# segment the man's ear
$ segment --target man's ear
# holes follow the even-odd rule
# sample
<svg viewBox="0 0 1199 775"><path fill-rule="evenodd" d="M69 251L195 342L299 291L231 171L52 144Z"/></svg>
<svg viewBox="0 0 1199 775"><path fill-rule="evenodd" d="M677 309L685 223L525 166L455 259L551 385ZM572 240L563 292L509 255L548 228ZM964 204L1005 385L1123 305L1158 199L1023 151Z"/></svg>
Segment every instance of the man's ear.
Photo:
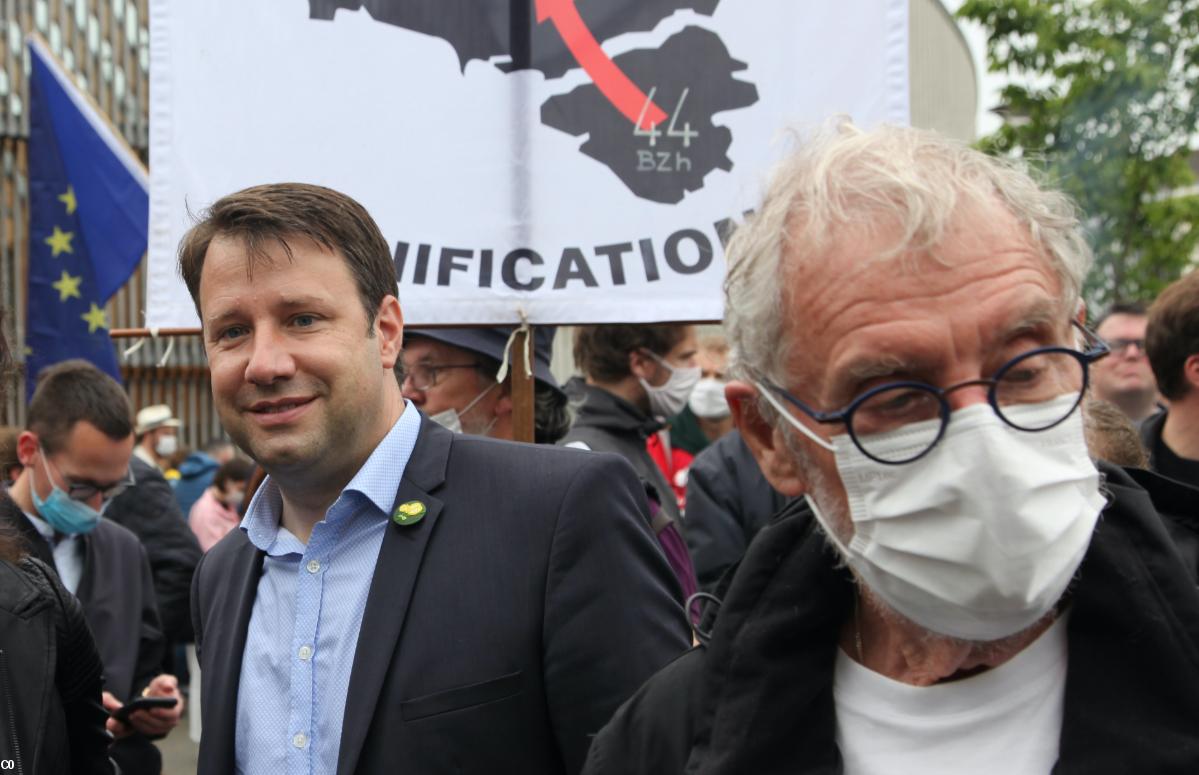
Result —
<svg viewBox="0 0 1199 775"><path fill-rule="evenodd" d="M726 384L725 393L736 425L765 477L774 489L787 497L798 497L807 491L807 480L792 453L787 449L781 432L763 418L758 409L758 391L754 386L742 381L736 380Z"/></svg>
<svg viewBox="0 0 1199 775"><path fill-rule="evenodd" d="M655 374L658 368L658 364L651 358L640 350L633 350L628 353L628 367L630 372L634 377L645 380L652 383L652 378Z"/></svg>
<svg viewBox="0 0 1199 775"><path fill-rule="evenodd" d="M511 377L504 380L499 387L500 397L496 403L493 410L494 415L501 418L507 415L511 415L513 410L513 402L511 392Z"/></svg>
<svg viewBox="0 0 1199 775"><path fill-rule="evenodd" d="M22 465L27 467L31 466L35 455L38 451L39 443L37 436L30 431L26 430L18 434L17 443L17 455L18 459Z"/></svg>
<svg viewBox="0 0 1199 775"><path fill-rule="evenodd" d="M1184 379L1187 383L1191 392L1199 391L1199 353L1192 354L1184 361L1183 368L1183 373Z"/></svg>
<svg viewBox="0 0 1199 775"><path fill-rule="evenodd" d="M378 337L383 368L389 370L394 369L396 363L400 357L402 350L404 324L402 310L398 300L393 294L385 296L378 309L374 325L375 336Z"/></svg>

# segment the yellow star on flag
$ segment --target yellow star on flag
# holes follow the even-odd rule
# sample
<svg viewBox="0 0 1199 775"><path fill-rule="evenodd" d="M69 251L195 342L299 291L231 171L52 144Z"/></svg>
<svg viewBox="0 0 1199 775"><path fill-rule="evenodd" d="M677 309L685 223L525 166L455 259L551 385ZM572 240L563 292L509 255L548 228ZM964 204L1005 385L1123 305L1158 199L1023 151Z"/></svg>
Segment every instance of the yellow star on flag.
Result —
<svg viewBox="0 0 1199 775"><path fill-rule="evenodd" d="M74 235L73 232L64 232L57 226L55 226L52 235L44 240L52 249L52 257L56 257L63 253L73 254L71 242Z"/></svg>
<svg viewBox="0 0 1199 775"><path fill-rule="evenodd" d="M53 288L59 291L60 295L60 302L64 302L70 297L81 298L79 288L82 280L82 276L72 276L64 269L59 280L51 284Z"/></svg>
<svg viewBox="0 0 1199 775"><path fill-rule="evenodd" d="M72 215L75 211L77 207L77 201L73 190L73 186L68 186L67 191L57 197L59 201L63 202L66 207L66 211L68 215Z"/></svg>
<svg viewBox="0 0 1199 775"><path fill-rule="evenodd" d="M106 314L104 310L99 307L93 302L88 312L80 316L84 321L88 323L89 330L89 334L95 333L99 329L107 329L108 327Z"/></svg>

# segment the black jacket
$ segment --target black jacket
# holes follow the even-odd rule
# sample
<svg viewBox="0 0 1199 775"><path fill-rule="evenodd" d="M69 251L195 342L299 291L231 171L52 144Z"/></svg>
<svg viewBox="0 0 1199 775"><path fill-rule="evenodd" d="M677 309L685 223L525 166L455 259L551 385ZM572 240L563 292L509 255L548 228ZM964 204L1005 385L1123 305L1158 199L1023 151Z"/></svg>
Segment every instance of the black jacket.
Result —
<svg viewBox="0 0 1199 775"><path fill-rule="evenodd" d="M134 455L130 464L136 483L112 501L105 512L106 517L132 531L142 543L148 556L162 629L168 641L174 643L187 643L193 640L192 624L190 612L190 586L201 552L197 539L187 524L170 485L158 470Z"/></svg>
<svg viewBox="0 0 1199 775"><path fill-rule="evenodd" d="M588 384L577 378L567 383L567 391L573 400L582 400L571 428L557 444L569 445L573 442L581 442L594 451L615 453L627 459L644 483L651 485L666 517L677 522L680 516L677 500L669 483L646 449L646 442L649 436L665 427L663 423L645 414L628 402L606 390Z"/></svg>
<svg viewBox="0 0 1199 775"><path fill-rule="evenodd" d="M339 750L338 775L470 773L577 774L592 736L646 678L686 649L691 639L672 573L649 528L643 491L626 462L615 456L453 434L422 417L419 437L397 486L395 505L417 501L427 508L422 520L408 525L388 523L376 563L352 665ZM242 530L233 530L204 556L195 579L196 650L201 664L204 732L199 755L199 775L227 775L234 771L239 686L248 627L259 588L263 556ZM279 651L291 655L286 639Z"/></svg>
<svg viewBox="0 0 1199 775"><path fill-rule="evenodd" d="M759 534L732 579L707 646L691 650L647 682L597 736L584 771L593 775L756 773L841 773L842 761L837 745L832 679L840 630L852 605L853 582L837 560L806 504L799 500ZM1070 595L1068 631L1068 672L1057 774L1199 773L1199 595L1194 568L1185 566L1147 492L1122 470L1103 465L1114 501L1102 514ZM1194 510L1178 518L1196 520Z"/></svg>
<svg viewBox="0 0 1199 775"><path fill-rule="evenodd" d="M26 558L16 564L0 561L0 761L12 761L12 772L30 775L108 775L114 771L107 754L110 738L104 726L108 716L101 703L102 668L97 650L77 600L61 586L55 573L35 558Z"/></svg>
<svg viewBox="0 0 1199 775"><path fill-rule="evenodd" d="M83 570L76 594L92 631L104 666L104 688L123 702L137 695L161 669L165 646L156 608L150 572L145 553L137 539L129 530L102 518L96 529L83 537L85 552ZM55 568L53 555L47 542L6 493L0 496L0 522L13 526L22 535L24 551Z"/></svg>
<svg viewBox="0 0 1199 775"><path fill-rule="evenodd" d="M739 432L733 430L704 449L693 461L688 474L687 487L686 538L700 586L710 592L727 569L737 563L754 537L787 502L787 498L773 489L766 480Z"/></svg>

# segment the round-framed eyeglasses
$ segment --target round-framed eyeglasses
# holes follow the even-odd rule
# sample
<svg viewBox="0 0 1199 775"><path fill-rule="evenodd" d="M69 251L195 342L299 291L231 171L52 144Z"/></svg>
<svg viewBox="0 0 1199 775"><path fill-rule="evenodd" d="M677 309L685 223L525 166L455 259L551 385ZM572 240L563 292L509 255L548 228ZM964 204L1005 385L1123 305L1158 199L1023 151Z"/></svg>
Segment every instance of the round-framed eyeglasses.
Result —
<svg viewBox="0 0 1199 775"><path fill-rule="evenodd" d="M951 409L947 396L956 390L975 385L986 386L988 402L998 417L1008 425L1021 431L1034 432L1047 430L1066 420L1079 405L1089 382L1089 365L1110 353L1109 345L1081 326L1085 341L1083 350L1057 346L1039 348L1020 354L1000 367L991 378L970 380L942 388L915 381L903 381L884 384L865 391L840 410L822 413L771 381L760 378L760 384L820 424L844 424L852 441L865 456L880 463L896 465L914 462L927 454L942 438L950 419ZM907 447L899 451L886 441L890 432L918 423L937 422L939 427L926 444ZM1050 402L1066 395L1073 395L1075 400L1054 402L1057 412L1032 414L1016 411L1016 407Z"/></svg>

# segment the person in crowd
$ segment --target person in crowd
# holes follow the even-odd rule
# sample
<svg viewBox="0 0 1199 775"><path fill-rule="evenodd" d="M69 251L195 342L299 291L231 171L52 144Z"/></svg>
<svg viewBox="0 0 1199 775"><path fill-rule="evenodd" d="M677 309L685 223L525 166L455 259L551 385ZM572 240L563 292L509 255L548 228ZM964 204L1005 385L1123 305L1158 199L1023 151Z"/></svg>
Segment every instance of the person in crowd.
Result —
<svg viewBox="0 0 1199 775"><path fill-rule="evenodd" d="M670 421L670 433L673 444L694 456L735 428L724 390L727 381L728 355L728 339L721 331L705 333L699 337L696 361L700 369L700 378L693 390L684 410Z"/></svg>
<svg viewBox="0 0 1199 775"><path fill-rule="evenodd" d="M698 455L690 468L686 484L687 494L686 539L700 588L711 593L725 572L739 561L755 536L789 500L774 489L763 475L739 431L735 430L714 442Z"/></svg>
<svg viewBox="0 0 1199 775"><path fill-rule="evenodd" d="M513 408L510 363L523 355L510 346L515 327L410 330L406 333L403 357L403 396L435 422L452 431L513 440ZM530 361L534 374L534 439L536 443L553 444L567 432L571 420L567 397L550 371L554 327L536 327L534 331L534 345Z"/></svg>
<svg viewBox="0 0 1199 775"><path fill-rule="evenodd" d="M193 575L201 554L199 545L178 505L173 489L160 470L146 462L135 453L129 465L133 481L108 504L105 517L131 531L139 540L148 556L162 629L170 644L182 645L193 641L190 609L190 588ZM176 649L169 647L164 665L168 672L177 673L184 668L177 663Z"/></svg>
<svg viewBox="0 0 1199 775"><path fill-rule="evenodd" d="M669 420L666 427L649 436L646 442L647 451L669 483L678 503L680 514L686 516L686 495L690 468L696 456L712 442L729 432L733 427L732 417L724 394L728 349L727 340L722 333L709 333L699 338L696 362L700 369L700 378L693 389L686 405L682 411Z"/></svg>
<svg viewBox="0 0 1199 775"><path fill-rule="evenodd" d="M104 675L103 706L111 711L139 695L175 698L175 708L134 711L127 725L112 718L108 728L119 738L110 752L126 775L157 775L162 767L161 755L150 740L168 733L178 722L184 706L174 676L161 673L164 646L147 557L135 535L101 515L101 509L131 484L130 462L134 444L131 406L123 389L111 377L85 361L71 359L43 370L27 409L27 426L18 439L18 455L25 469L0 503L0 526L19 532L30 555L56 569L64 587L78 597L99 649Z"/></svg>
<svg viewBox="0 0 1199 775"><path fill-rule="evenodd" d="M3 478L6 487L13 483L23 468L16 454L16 442L21 430L18 426L0 426L0 474Z"/></svg>
<svg viewBox="0 0 1199 775"><path fill-rule="evenodd" d="M574 424L558 443L573 448L616 453L630 462L643 483L649 503L653 528L677 578L685 601L698 589L690 557L678 524L681 513L673 487L664 470L674 472L669 437L659 438L664 465L660 468L647 448L650 437L666 429L665 418L679 414L699 378L694 327L686 324L581 326L575 330L574 361L585 377L568 382L568 392L573 392L579 405Z"/></svg>
<svg viewBox="0 0 1199 775"><path fill-rule="evenodd" d="M1142 439L1150 454L1150 467L1161 475L1199 488L1199 273L1192 271L1164 290L1150 308L1145 343L1147 355L1161 393L1169 402L1169 407L1142 423Z"/></svg>
<svg viewBox="0 0 1199 775"><path fill-rule="evenodd" d="M242 523L202 557L192 593L204 705L199 774L320 772L391 773L398 767L416 773L576 773L595 731L647 676L686 649L691 639L669 567L653 540L638 479L621 458L451 433L404 400L393 369L401 356L403 323L391 250L362 205L326 187L289 183L252 187L217 200L180 243L180 269L201 319L215 403L226 433L268 473Z"/></svg>
<svg viewBox="0 0 1199 775"><path fill-rule="evenodd" d="M135 429L136 441L134 453L140 460L162 472L166 470L168 461L179 449L178 429L183 425L174 415L169 406L165 404L146 406L137 412Z"/></svg>
<svg viewBox="0 0 1199 775"><path fill-rule="evenodd" d="M115 771L107 752L111 738L106 728L108 714L102 703L103 669L96 645L77 598L68 592L50 566L26 553L18 533L0 523L0 698L0 728L8 732L0 736L0 761L11 762L12 771L54 775L112 775ZM13 368L7 340L0 329L0 377L7 377ZM0 511L11 500L6 491L0 491ZM16 438L22 430L17 427L10 453L16 461ZM0 381L0 401L4 398L5 379ZM11 474L14 480L21 475L18 470Z"/></svg>
<svg viewBox="0 0 1199 775"><path fill-rule="evenodd" d="M1114 305L1094 323L1094 332L1111 347L1111 355L1094 364L1091 377L1091 392L1097 398L1112 404L1122 411L1135 423L1141 423L1159 410L1158 387L1145 350L1147 318L1145 306L1139 303L1119 303Z"/></svg>
<svg viewBox="0 0 1199 775"><path fill-rule="evenodd" d="M206 552L241 522L239 511L245 497L248 483L254 468L252 463L242 458L234 458L221 466L213 479L213 483L193 506L187 522L196 537L202 552Z"/></svg>
<svg viewBox="0 0 1199 775"><path fill-rule="evenodd" d="M758 534L702 629L704 642L648 681L595 738L586 773L783 772L1049 773L1191 772L1199 770L1199 588L1163 525L1156 500L1121 468L1091 461L1079 409L1090 364L1108 351L1089 331L1079 346L1080 291L1091 257L1075 210L1066 196L1042 188L1016 166L930 132L893 126L862 131L843 119L815 134L781 163L759 209L730 239L726 305L734 375L727 393L743 437L771 486L796 502Z"/></svg>
<svg viewBox="0 0 1199 775"><path fill-rule="evenodd" d="M189 515L193 506L211 485L219 467L235 457L235 448L227 439L215 438L208 441L202 449L193 451L182 461L178 468L180 477L174 486L174 492L182 514Z"/></svg>
<svg viewBox="0 0 1199 775"><path fill-rule="evenodd" d="M574 358L585 380L572 380L568 389L580 396L581 402L573 426L559 443L569 447L616 453L628 460L641 478L654 488L664 518L677 521L680 515L670 484L646 451L646 440L665 426L665 419L677 415L686 404L699 378L699 369L695 362L697 349L694 327L689 325L662 324L658 325L609 325L579 326L575 332Z"/></svg>

